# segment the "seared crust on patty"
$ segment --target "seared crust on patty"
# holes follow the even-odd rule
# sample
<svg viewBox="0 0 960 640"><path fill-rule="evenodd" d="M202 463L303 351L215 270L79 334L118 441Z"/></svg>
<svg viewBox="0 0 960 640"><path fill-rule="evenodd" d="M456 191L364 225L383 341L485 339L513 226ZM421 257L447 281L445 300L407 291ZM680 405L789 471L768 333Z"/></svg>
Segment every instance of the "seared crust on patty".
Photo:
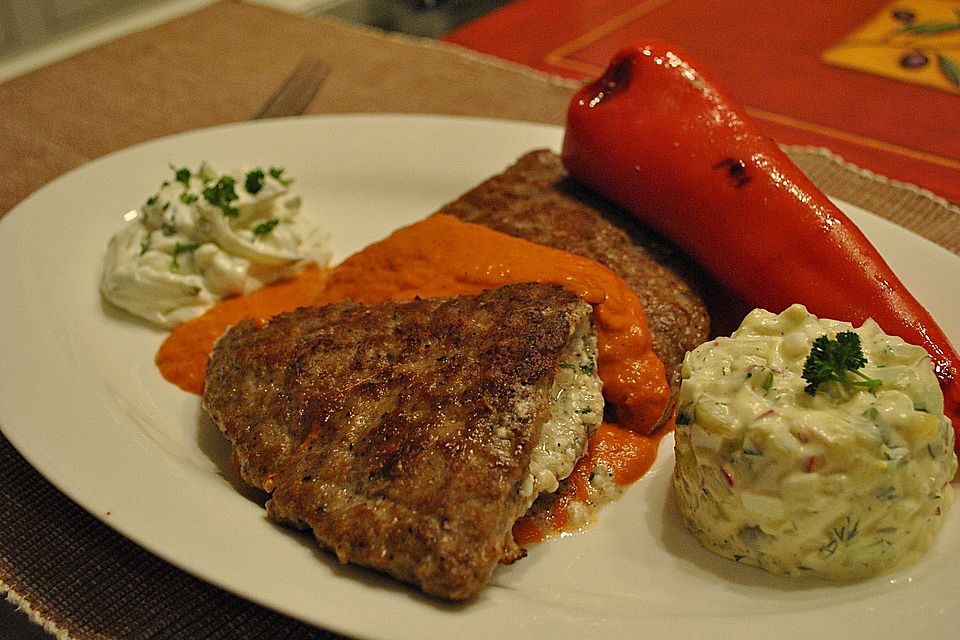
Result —
<svg viewBox="0 0 960 640"><path fill-rule="evenodd" d="M521 553L513 541L511 526L535 498L522 486L529 476L531 455L549 413L550 387L568 342L591 309L573 294L557 286L525 284L504 287L477 295L366 306L348 303L302 309L277 316L264 325L247 320L228 330L216 345L208 365L203 404L213 420L232 443L244 480L273 493L267 506L270 517L285 524L311 529L320 544L333 550L341 561L369 566L420 586L425 592L451 599L467 599L485 586L498 562L515 560Z"/></svg>
<svg viewBox="0 0 960 640"><path fill-rule="evenodd" d="M548 150L536 150L526 154L502 173L489 179L439 210L468 222L478 223L504 233L587 257L604 264L624 279L643 302L652 337L654 350L664 363L673 387L679 383L679 370L684 354L709 338L710 320L704 302L691 284L701 277L692 263L672 245L642 225L630 214L601 198L568 176L558 155Z"/></svg>

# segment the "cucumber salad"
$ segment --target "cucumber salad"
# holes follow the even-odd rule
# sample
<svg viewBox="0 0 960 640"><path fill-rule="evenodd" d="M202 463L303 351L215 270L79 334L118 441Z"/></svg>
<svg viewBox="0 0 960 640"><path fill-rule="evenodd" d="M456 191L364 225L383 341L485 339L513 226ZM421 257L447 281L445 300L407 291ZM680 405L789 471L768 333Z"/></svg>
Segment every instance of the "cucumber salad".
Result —
<svg viewBox="0 0 960 640"><path fill-rule="evenodd" d="M952 425L943 413L943 396L926 350L884 333L872 319L857 328L848 323L818 318L797 304L778 314L755 309L731 337L713 340L689 353L684 363L677 419L675 483L679 508L684 520L702 544L719 555L781 575L851 580L879 574L913 562L932 545L954 498L951 481L957 469Z"/></svg>

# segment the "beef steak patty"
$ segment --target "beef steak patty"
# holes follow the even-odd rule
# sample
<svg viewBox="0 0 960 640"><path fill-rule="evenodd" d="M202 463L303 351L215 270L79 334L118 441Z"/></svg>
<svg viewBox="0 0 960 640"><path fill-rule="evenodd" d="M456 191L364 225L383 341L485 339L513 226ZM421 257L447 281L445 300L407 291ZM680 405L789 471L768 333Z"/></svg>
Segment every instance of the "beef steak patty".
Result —
<svg viewBox="0 0 960 640"><path fill-rule="evenodd" d="M552 490L574 464L569 458L545 471L544 455L531 466L545 425L551 422L551 401L574 392L581 393L573 408L552 417L573 426L575 458L585 453L587 434L603 412L599 380L570 379L560 394L558 372L582 371L575 363L595 356L595 340L590 327L590 306L558 286L523 284L503 287L476 295L364 306L348 302L284 313L262 324L247 320L229 329L216 344L207 369L203 406L232 445L243 479L273 494L266 507L271 518L287 525L311 529L317 540L344 561L368 566L420 586L425 592L451 599L469 598L486 585L497 563L520 557L510 529L543 489ZM593 417L584 422L584 405L593 403Z"/></svg>
<svg viewBox="0 0 960 640"><path fill-rule="evenodd" d="M655 352L665 365L669 380L675 389L679 383L679 370L685 353L710 338L710 318L700 293L692 286L709 278L673 245L642 225L629 213L603 199L568 176L557 153L543 149L529 152L500 174L492 177L441 208L440 212L514 236L591 258L603 264L622 277L644 304Z"/></svg>

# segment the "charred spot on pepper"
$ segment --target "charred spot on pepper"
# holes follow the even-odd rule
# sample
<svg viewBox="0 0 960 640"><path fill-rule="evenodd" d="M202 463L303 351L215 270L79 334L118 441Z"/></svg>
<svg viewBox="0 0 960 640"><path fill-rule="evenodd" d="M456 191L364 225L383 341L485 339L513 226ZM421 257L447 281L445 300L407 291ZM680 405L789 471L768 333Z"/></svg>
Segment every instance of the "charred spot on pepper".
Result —
<svg viewBox="0 0 960 640"><path fill-rule="evenodd" d="M591 107L595 107L605 100L624 91L629 87L633 74L633 62L631 57L625 56L610 65L605 71L603 75L590 85L591 96L587 103Z"/></svg>
<svg viewBox="0 0 960 640"><path fill-rule="evenodd" d="M736 188L741 188L751 181L752 177L749 173L746 165L742 160L731 158L727 158L713 165L712 168L717 169L724 170L730 180Z"/></svg>

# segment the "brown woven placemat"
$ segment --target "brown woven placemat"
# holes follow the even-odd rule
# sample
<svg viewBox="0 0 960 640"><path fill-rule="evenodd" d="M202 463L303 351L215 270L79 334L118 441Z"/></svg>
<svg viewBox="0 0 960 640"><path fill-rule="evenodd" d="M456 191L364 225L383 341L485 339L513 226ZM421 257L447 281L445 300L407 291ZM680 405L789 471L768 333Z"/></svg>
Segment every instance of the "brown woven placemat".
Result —
<svg viewBox="0 0 960 640"><path fill-rule="evenodd" d="M7 439L0 435L0 562L0 589L7 590L7 598L25 610L30 618L58 637L82 639L198 638L223 640L245 638L322 639L340 638L239 598L191 576L147 552L98 521L59 492L18 454Z"/></svg>
<svg viewBox="0 0 960 640"><path fill-rule="evenodd" d="M960 255L960 207L927 191L905 183L894 181L845 161L828 150L817 147L785 147L786 151L793 161L825 193L860 207L910 230Z"/></svg>

